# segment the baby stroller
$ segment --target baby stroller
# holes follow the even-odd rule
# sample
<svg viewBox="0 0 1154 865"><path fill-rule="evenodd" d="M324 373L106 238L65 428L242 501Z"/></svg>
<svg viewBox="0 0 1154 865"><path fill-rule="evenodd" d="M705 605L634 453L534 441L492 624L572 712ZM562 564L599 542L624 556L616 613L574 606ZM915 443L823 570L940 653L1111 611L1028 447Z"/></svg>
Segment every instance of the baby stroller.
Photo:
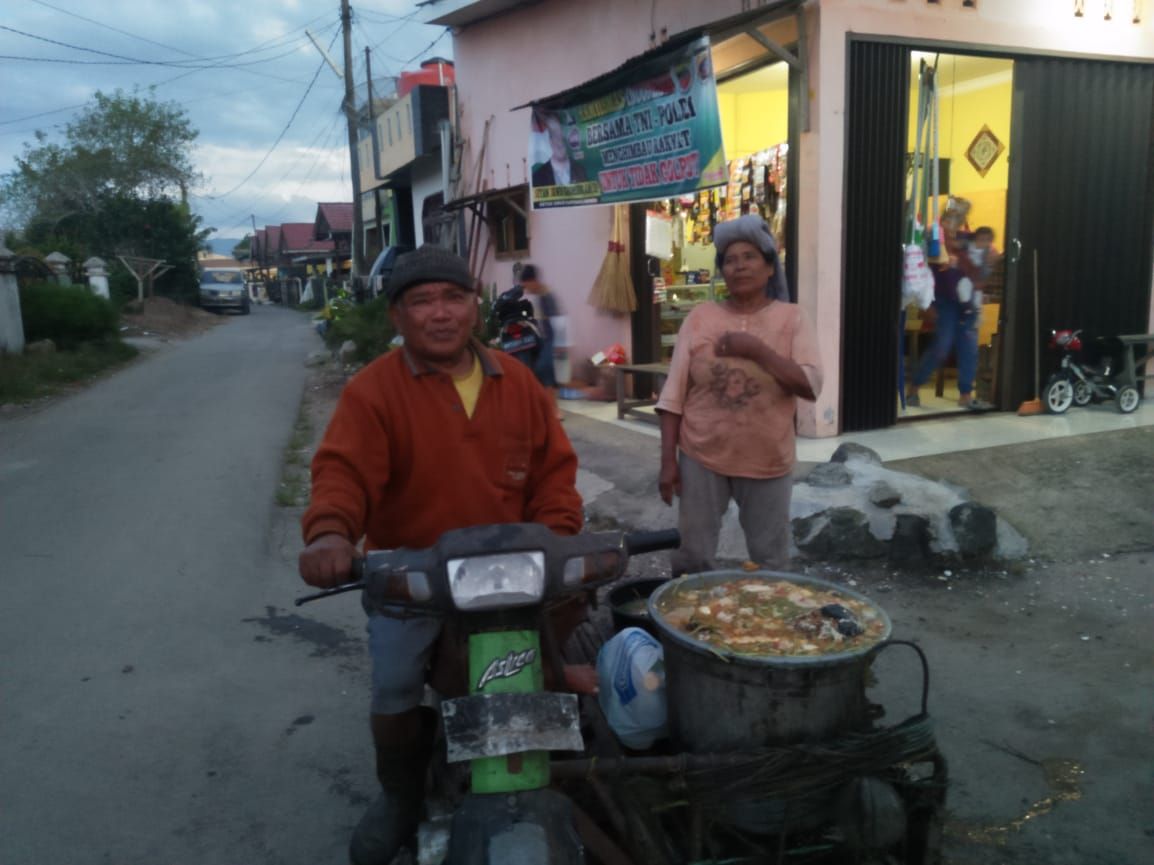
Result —
<svg viewBox="0 0 1154 865"><path fill-rule="evenodd" d="M496 327L498 344L501 349L517 358L531 368L535 366L543 341L543 336L539 323L535 320L532 303L525 298L523 289L519 284L497 296L491 311L491 317Z"/></svg>
<svg viewBox="0 0 1154 865"><path fill-rule="evenodd" d="M1138 408L1142 398L1137 387L1138 373L1148 359L1149 347L1154 340L1152 335L1100 337L1083 341L1082 330L1063 329L1051 332L1050 348L1061 352L1060 369L1049 378L1043 393L1043 401L1048 412L1056 414L1064 413L1071 405L1085 406L1093 402L1114 399L1121 413L1131 413ZM1144 352L1136 358L1135 350L1144 345Z"/></svg>

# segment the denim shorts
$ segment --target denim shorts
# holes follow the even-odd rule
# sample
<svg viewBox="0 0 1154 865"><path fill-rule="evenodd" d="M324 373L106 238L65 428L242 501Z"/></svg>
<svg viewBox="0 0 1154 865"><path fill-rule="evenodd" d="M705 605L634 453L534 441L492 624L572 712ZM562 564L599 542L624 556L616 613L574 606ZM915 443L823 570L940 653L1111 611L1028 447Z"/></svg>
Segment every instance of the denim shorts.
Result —
<svg viewBox="0 0 1154 865"><path fill-rule="evenodd" d="M412 616L400 618L370 613L367 626L372 670L371 713L376 714L399 714L420 705L423 696L427 670L435 644L442 628L442 618L433 616Z"/></svg>

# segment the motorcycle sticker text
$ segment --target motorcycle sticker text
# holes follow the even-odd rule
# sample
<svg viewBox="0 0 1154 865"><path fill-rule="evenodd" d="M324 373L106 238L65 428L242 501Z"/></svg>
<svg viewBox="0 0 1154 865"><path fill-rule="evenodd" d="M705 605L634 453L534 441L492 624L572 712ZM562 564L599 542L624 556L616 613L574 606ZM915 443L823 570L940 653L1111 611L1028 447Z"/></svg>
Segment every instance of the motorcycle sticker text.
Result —
<svg viewBox="0 0 1154 865"><path fill-rule="evenodd" d="M531 648L521 652L510 651L506 656L494 659L487 665L476 686L477 691L483 690L488 683L496 679L513 677L536 660L536 649Z"/></svg>

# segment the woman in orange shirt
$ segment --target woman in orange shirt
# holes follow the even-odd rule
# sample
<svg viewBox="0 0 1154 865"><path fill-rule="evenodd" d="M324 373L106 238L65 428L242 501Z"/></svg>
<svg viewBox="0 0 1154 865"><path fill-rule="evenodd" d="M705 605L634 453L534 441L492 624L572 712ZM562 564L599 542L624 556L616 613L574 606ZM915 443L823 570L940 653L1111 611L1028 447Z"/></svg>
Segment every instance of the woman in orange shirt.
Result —
<svg viewBox="0 0 1154 865"><path fill-rule="evenodd" d="M774 240L766 222L754 214L717 225L714 232L717 264L726 284L727 298L694 307L681 327L667 379L656 407L660 415L662 444L659 490L667 505L677 495L682 546L673 556L673 575L714 570L721 521L731 499L737 503L750 558L765 568L783 569L789 558L789 510L796 453L794 423L797 397L813 401L821 390L822 373L814 330L800 307L790 302Z"/></svg>

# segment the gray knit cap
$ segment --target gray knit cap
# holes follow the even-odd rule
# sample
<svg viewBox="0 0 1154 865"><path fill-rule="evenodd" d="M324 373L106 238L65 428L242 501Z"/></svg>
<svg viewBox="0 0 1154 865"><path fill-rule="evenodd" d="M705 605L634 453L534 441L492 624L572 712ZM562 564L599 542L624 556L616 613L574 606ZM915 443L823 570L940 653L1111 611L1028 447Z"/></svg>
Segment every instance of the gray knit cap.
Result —
<svg viewBox="0 0 1154 865"><path fill-rule="evenodd" d="M407 289L419 284L438 282L449 282L463 287L471 291L475 289L475 281L470 273L466 260L448 250L426 243L416 250L399 256L389 279L385 292L390 304L394 304Z"/></svg>
<svg viewBox="0 0 1154 865"><path fill-rule="evenodd" d="M717 224L714 228L713 235L716 252L716 265L720 270L726 249L733 243L739 241L749 242L758 248L774 264L774 273L766 288L767 295L777 300L789 301L789 293L784 271L776 247L776 242L768 225L763 218L755 214L747 214L738 218Z"/></svg>

